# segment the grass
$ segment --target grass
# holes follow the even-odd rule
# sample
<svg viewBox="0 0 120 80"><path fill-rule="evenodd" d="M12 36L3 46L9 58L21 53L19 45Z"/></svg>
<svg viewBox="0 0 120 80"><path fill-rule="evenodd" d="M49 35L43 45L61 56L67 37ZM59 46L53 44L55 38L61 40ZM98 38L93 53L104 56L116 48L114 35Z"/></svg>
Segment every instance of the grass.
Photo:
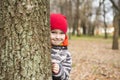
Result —
<svg viewBox="0 0 120 80"><path fill-rule="evenodd" d="M77 37L79 36L71 36L71 39L74 40L87 40L91 41L98 40L104 40L112 42L110 41L112 41L112 37L110 36L106 39L105 40L104 36L92 36L80 35L82 36Z"/></svg>
<svg viewBox="0 0 120 80"><path fill-rule="evenodd" d="M98 41L102 42L111 43L113 42L113 37L112 36L108 36L107 40L106 38L105 40L104 35L91 36L86 35L82 35L80 36L71 36L71 39L69 40L79 40L92 41ZM120 41L120 36L119 38L119 43Z"/></svg>
<svg viewBox="0 0 120 80"><path fill-rule="evenodd" d="M90 36L88 35L83 35L79 36L71 36L72 40L73 39L85 38L89 39L90 38L95 38L93 39L100 38L105 39L103 35ZM107 40L108 39L112 39L112 36L108 36Z"/></svg>

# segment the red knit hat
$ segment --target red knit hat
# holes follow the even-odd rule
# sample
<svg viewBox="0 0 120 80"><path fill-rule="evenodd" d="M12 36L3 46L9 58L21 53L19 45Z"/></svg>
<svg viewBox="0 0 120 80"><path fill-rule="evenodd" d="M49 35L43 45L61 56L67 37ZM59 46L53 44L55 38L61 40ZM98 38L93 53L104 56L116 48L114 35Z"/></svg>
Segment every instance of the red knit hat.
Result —
<svg viewBox="0 0 120 80"><path fill-rule="evenodd" d="M68 27L67 21L65 16L61 14L56 14L54 13L50 15L50 24L51 30L58 29L62 30L66 35L67 29L67 25Z"/></svg>

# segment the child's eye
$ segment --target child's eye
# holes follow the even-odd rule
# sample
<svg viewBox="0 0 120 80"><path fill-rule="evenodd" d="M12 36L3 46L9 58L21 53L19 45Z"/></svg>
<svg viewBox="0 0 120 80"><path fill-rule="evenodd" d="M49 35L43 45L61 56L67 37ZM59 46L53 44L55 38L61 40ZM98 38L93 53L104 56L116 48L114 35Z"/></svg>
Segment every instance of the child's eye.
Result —
<svg viewBox="0 0 120 80"><path fill-rule="evenodd" d="M52 31L51 33L53 33L53 34L57 32Z"/></svg>
<svg viewBox="0 0 120 80"><path fill-rule="evenodd" d="M62 34L64 34L64 32L59 33Z"/></svg>

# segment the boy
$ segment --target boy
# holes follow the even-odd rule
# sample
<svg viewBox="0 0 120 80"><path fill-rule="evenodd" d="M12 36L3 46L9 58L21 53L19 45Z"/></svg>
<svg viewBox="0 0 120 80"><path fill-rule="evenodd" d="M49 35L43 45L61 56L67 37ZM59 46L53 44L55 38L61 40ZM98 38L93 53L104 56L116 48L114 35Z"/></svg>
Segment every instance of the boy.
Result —
<svg viewBox="0 0 120 80"><path fill-rule="evenodd" d="M71 70L71 64L72 62L70 53L67 48L68 42L67 43L68 39L66 35L67 29L67 21L64 15L60 14L52 14L50 15L50 19L51 35L51 42L52 48L51 52L52 64L52 76L53 80L67 80L69 79L69 75Z"/></svg>

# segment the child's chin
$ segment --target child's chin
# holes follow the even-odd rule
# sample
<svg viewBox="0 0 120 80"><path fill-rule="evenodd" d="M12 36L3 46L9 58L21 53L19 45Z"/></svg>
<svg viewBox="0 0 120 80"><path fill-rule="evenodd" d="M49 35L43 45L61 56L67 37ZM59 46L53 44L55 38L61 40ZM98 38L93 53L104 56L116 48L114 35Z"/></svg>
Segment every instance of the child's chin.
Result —
<svg viewBox="0 0 120 80"><path fill-rule="evenodd" d="M60 44L55 44L53 45L58 46Z"/></svg>
<svg viewBox="0 0 120 80"><path fill-rule="evenodd" d="M52 44L56 46L61 45L57 43L55 43L57 44Z"/></svg>

